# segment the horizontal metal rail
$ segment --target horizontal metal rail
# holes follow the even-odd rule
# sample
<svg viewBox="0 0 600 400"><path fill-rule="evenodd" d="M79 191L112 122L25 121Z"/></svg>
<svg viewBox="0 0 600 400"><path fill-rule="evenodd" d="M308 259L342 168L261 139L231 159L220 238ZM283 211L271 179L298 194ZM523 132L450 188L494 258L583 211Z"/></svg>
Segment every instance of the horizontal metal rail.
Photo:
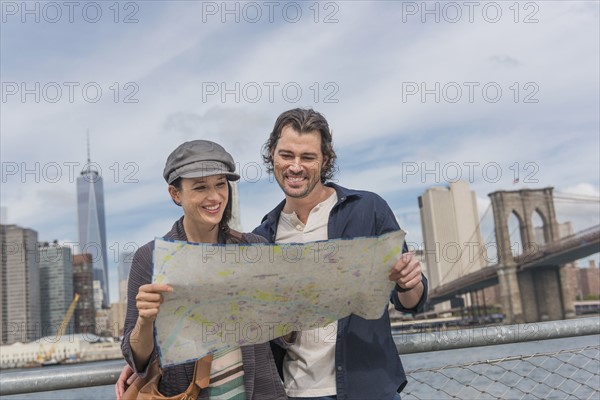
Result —
<svg viewBox="0 0 600 400"><path fill-rule="evenodd" d="M122 368L125 364L123 360L115 360L114 362L98 365L82 363L82 364L71 365L60 368L34 368L24 371L10 372L10 370L4 370L0 372L0 396L16 394L72 389L96 386L109 385L114 384L117 380Z"/></svg>
<svg viewBox="0 0 600 400"><path fill-rule="evenodd" d="M447 330L432 333L400 334L394 336L399 354L403 354L465 348L479 346L485 346L570 337L600 334L600 317L577 319L536 323ZM0 371L0 395L7 395L80 388L94 386L115 384L124 363L121 359L110 363L104 363L100 366L92 364L80 364L58 368L38 368L33 370L12 372L8 370Z"/></svg>
<svg viewBox="0 0 600 400"><path fill-rule="evenodd" d="M574 319L511 325L497 325L478 328L473 327L449 328L434 332L427 332L412 334L398 334L394 337L399 354L408 354L413 353L496 345L562 338L569 337L600 334L600 317Z"/></svg>

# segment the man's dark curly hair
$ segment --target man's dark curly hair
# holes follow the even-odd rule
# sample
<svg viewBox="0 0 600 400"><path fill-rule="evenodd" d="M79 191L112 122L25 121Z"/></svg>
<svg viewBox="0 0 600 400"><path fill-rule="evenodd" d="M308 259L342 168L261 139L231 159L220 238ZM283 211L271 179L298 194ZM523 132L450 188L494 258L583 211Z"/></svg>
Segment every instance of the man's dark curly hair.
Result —
<svg viewBox="0 0 600 400"><path fill-rule="evenodd" d="M327 121L323 115L311 109L305 109L297 108L283 112L277 119L268 139L262 147L262 157L267 169L269 173L273 173L273 154L284 127L290 125L293 129L301 134L316 131L320 132L321 138L321 151L325 160L321 170L321 182L323 183L333 178L336 160L337 157L333 148L332 137Z"/></svg>

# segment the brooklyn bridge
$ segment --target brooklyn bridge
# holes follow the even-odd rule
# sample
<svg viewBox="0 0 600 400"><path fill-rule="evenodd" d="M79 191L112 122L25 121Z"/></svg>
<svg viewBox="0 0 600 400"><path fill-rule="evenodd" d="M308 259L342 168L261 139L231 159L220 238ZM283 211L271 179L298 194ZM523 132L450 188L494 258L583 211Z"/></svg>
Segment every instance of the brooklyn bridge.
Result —
<svg viewBox="0 0 600 400"><path fill-rule="evenodd" d="M565 264L600 252L600 225L593 226L565 237L560 237L555 209L553 188L525 189L515 191L497 191L489 194L493 214L497 253L497 263L472 272L463 273L456 279L445 283L430 291L430 303L434 304L453 299L461 295L472 293L499 284L502 309L505 316L505 323L520 323L562 319L572 317L575 313L573 301L574 296L570 291L564 266ZM508 220L511 215L516 216L523 251L515 256L511 245ZM543 243L537 243L532 218L535 213L542 219Z"/></svg>

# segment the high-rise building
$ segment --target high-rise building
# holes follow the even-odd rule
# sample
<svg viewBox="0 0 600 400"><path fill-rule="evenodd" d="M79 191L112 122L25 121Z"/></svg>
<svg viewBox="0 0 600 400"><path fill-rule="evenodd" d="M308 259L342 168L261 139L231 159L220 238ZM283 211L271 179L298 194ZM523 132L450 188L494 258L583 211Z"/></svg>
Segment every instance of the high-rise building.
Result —
<svg viewBox="0 0 600 400"><path fill-rule="evenodd" d="M95 320L96 334L100 336L113 336L113 332L110 325L110 321L111 309L96 309L95 314Z"/></svg>
<svg viewBox="0 0 600 400"><path fill-rule="evenodd" d="M1 256L0 273L0 308L1 312L0 325L0 343L5 344L11 344L17 342L28 342L38 339L41 333L39 268L38 257L38 235L36 231L14 225L0 225L0 252Z"/></svg>
<svg viewBox="0 0 600 400"><path fill-rule="evenodd" d="M235 182L230 182L232 189L232 195L230 200L232 205L232 215L231 219L229 223L230 228L240 232L242 231L241 218L240 208L239 203L239 196L238 181L233 181Z"/></svg>
<svg viewBox="0 0 600 400"><path fill-rule="evenodd" d="M118 337L123 336L124 332L124 325L126 314L127 304L123 302L119 302L113 303L111 305L109 317L109 330L112 334L113 337Z"/></svg>
<svg viewBox="0 0 600 400"><path fill-rule="evenodd" d="M56 241L51 245L47 242L40 243L38 248L39 258L41 303L41 316L42 336L48 336L56 335L67 313L67 311L74 297L73 286L73 274L71 248L60 246ZM73 328L73 319L71 318L63 334L74 333Z"/></svg>
<svg viewBox="0 0 600 400"><path fill-rule="evenodd" d="M133 252L124 252L120 254L120 258L118 268L119 294L119 303L126 303L127 301L128 279L134 254Z"/></svg>
<svg viewBox="0 0 600 400"><path fill-rule="evenodd" d="M103 298L100 304L104 308L109 308L109 303L108 272L104 199L102 178L96 169L92 167L89 154L89 146L88 149L88 163L77 179L78 226L80 253L91 253L94 270L94 280L98 281L103 293Z"/></svg>
<svg viewBox="0 0 600 400"><path fill-rule="evenodd" d="M94 306L95 310L99 310L103 308L102 306L104 298L103 291L99 280L94 279L93 282L92 286L94 302Z"/></svg>
<svg viewBox="0 0 600 400"><path fill-rule="evenodd" d="M569 221L563 223L559 223L558 226L559 237L564 238L573 235L572 223ZM546 244L546 240L544 234L543 226L534 226L534 232L536 243L540 246Z"/></svg>
<svg viewBox="0 0 600 400"><path fill-rule="evenodd" d="M73 315L75 333L96 333L95 320L95 312L93 292L93 269L92 256L89 254L81 254L73 255L73 290L80 295L80 297Z"/></svg>
<svg viewBox="0 0 600 400"><path fill-rule="evenodd" d="M588 267L584 268L581 268L578 270L580 278L581 286L581 298L585 300L588 296L592 296L597 299L600 294L600 273L596 264L595 260L591 259L589 261Z"/></svg>
<svg viewBox="0 0 600 400"><path fill-rule="evenodd" d="M123 336L124 324L127 304L128 290L128 280L134 255L134 252L124 252L119 255L118 275L119 287L119 299L117 303L112 303L109 316L109 329L112 333L113 337Z"/></svg>
<svg viewBox="0 0 600 400"><path fill-rule="evenodd" d="M484 253L484 244L479 225L479 219L475 192L469 190L469 184L464 181L451 182L448 187L432 187L419 197L419 205L421 217L425 259L429 274L428 278L432 289L452 281L465 274L476 271L487 265Z"/></svg>

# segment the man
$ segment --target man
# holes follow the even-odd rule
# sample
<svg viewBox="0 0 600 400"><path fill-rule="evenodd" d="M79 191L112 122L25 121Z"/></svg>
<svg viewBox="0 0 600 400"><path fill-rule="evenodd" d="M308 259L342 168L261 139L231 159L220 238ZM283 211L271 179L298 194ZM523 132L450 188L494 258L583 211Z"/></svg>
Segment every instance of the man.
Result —
<svg viewBox="0 0 600 400"><path fill-rule="evenodd" d="M351 190L329 182L333 175L336 158L328 123L321 114L310 109L292 109L280 115L263 149L263 158L269 171L273 173L285 196L284 200L263 218L262 224L253 231L273 242L302 242L318 240L379 235L400 229L393 213L385 201L376 194L364 191ZM387 308L379 320L366 320L354 315L342 319L322 328L294 333L272 342L272 349L289 398L307 400L391 400L400 398L397 393L408 383L392 337ZM421 271L420 262L409 253L405 253L391 270L389 280L397 282L390 297L396 309L406 312L416 312L422 308L427 296L427 282ZM128 373L124 370L117 385L117 393L123 386Z"/></svg>
<svg viewBox="0 0 600 400"><path fill-rule="evenodd" d="M263 148L263 158L269 171L273 173L285 196L285 200L263 218L262 224L253 231L273 242L297 242L379 235L400 229L393 213L385 201L374 193L352 190L327 182L333 175L336 157L328 124L321 114L310 109L292 109L279 116L269 138ZM319 329L299 332L271 344L290 399L385 400L400 399L397 394L406 384L406 377L391 334L388 309L379 320L368 320L352 315ZM390 298L397 310L414 313L423 306L426 299L427 283L417 259L407 253L396 263L388 279L397 282Z"/></svg>

